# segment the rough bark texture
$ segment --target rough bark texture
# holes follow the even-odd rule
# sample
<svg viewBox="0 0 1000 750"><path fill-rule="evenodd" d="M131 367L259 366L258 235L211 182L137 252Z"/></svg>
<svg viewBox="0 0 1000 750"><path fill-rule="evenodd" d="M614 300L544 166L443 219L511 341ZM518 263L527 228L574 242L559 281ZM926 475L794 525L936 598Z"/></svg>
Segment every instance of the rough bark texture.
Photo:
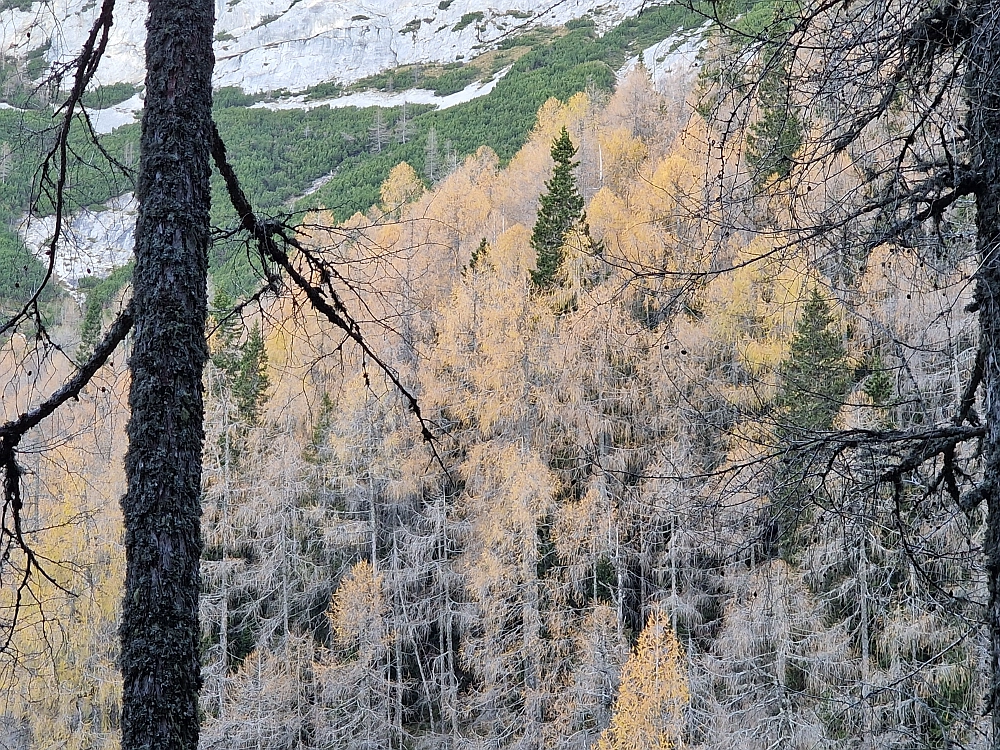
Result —
<svg viewBox="0 0 1000 750"><path fill-rule="evenodd" d="M984 0L976 5L973 17L973 32L968 48L969 63L966 83L969 107L968 124L977 211L977 244L981 265L977 277L976 299L980 307L980 330L983 361L982 395L987 429L983 447L984 473L982 492L987 505L986 561L989 585L989 600L987 618L990 637L990 689L988 708L992 715L993 735L991 747L1000 749L1000 600L1000 254L997 247L1000 242L1000 87L998 83L1000 56L1000 0Z"/></svg>
<svg viewBox="0 0 1000 750"><path fill-rule="evenodd" d="M143 118L133 285L134 337L131 370L129 448L126 460L128 491L122 501L126 531L127 569L121 628L121 667L123 679L122 749L195 750L198 744L198 693L201 682L198 649L199 560L201 551L200 508L203 427L202 370L208 354L205 339L207 252L209 239L212 49L214 6L212 0L150 0L146 49L147 68L145 110Z"/></svg>

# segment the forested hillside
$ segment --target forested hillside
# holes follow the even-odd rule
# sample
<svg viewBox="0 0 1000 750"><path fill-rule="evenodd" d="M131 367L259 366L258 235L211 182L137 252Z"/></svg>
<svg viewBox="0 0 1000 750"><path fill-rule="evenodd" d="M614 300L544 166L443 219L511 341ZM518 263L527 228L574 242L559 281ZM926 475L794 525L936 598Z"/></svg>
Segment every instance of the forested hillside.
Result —
<svg viewBox="0 0 1000 750"><path fill-rule="evenodd" d="M293 215L293 221L301 220L302 212L323 205L340 221L377 203L380 185L394 166L403 160L413 165L426 185L435 183L481 146L490 146L505 164L522 146L532 126L538 106L553 96L563 100L585 89L611 91L616 72L629 57L680 32L690 33L704 22L701 15L679 5L652 8L598 36L593 18L582 18L560 29L544 28L508 35L498 48L467 61L442 66L412 65L358 81L350 90L371 91L404 90L414 84L446 94L506 71L489 95L440 111L426 105L271 110L250 105L281 97L282 92L250 95L233 86L215 91L215 120L231 151L232 160L258 209L270 215ZM41 191L32 183L44 150L54 94L45 81L44 59L36 54L36 65L0 61L3 98L21 109L0 109L0 270L0 306L10 307L29 298L43 279L42 265L27 252L17 229L24 229L26 211L51 216L54 184ZM138 155L139 123L123 125L91 142L89 125L77 117L73 125L64 195L68 210L101 209L107 201L134 190ZM238 297L254 293L255 275L240 244L218 236L210 260L215 283ZM113 84L85 94L84 103L92 112L130 98L137 90L129 84ZM213 225L225 231L237 223L225 195L220 177L213 182ZM306 99L331 97L346 92L343 86L323 83L304 92Z"/></svg>
<svg viewBox="0 0 1000 750"><path fill-rule="evenodd" d="M682 76L657 92L640 65L611 92L588 83L585 58L577 80L557 72L559 99L501 94L458 112L414 114L414 133L435 132L467 157L434 179L421 137L385 150L378 194L364 186L337 205L329 199L352 172L350 154L299 227L303 251L328 259L370 345L420 403L423 424L377 366L293 296L232 310L234 289L216 281L209 341L202 561L202 746L206 748L872 748L951 748L984 746L985 640L978 623L986 592L980 510L960 511L915 465L895 487L875 482L900 458L891 451L800 453L790 447L834 430L889 433L945 423L961 400L978 344L969 280L976 268L969 211L951 217L955 242L933 259L900 242L835 254L822 236L792 242L793 214L834 212L864 179L863 149L840 154L835 170L799 168L805 203L783 200L781 162L770 162L766 112L748 141L725 137ZM34 544L55 572L12 636L0 739L8 747L114 748L119 717L114 631L124 564L117 497L123 492L124 361L116 356L71 408L32 436L26 459ZM267 136L262 121L296 133L341 127L333 110L281 115L222 108L218 121L241 144ZM65 373L24 363L29 342L16 335L4 343L4 405L21 410ZM467 127L516 99L535 122L525 140ZM282 174L234 148L236 167L254 187ZM714 65L727 50L717 38L706 48L702 92L712 94ZM333 153L289 173L305 185L341 157ZM129 289L120 277L102 292L113 309ZM560 38L588 58L583 26ZM542 226L560 225L558 244L546 243ZM274 201L301 191L274 185Z"/></svg>

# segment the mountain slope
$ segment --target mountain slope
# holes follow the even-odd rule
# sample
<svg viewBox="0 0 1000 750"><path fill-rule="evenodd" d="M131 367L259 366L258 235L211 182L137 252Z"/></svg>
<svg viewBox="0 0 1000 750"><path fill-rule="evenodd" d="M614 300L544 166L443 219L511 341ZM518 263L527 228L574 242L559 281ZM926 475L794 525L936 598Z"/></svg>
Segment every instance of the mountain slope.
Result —
<svg viewBox="0 0 1000 750"><path fill-rule="evenodd" d="M419 63L445 63L466 59L523 30L540 25L555 26L591 13L603 30L609 28L648 5L640 0L561 0L540 5L530 0L491 0L488 6L478 0L426 0L422 2L298 0L216 0L216 85L237 86L250 93L281 90L298 91L325 82L349 83L397 66ZM7 1L0 5L0 56L25 62L33 52L47 63L70 60L81 45L100 6L93 0L64 0L28 3ZM143 58L145 3L141 0L118 0L110 42L97 78L104 85L120 82L139 84L145 79Z"/></svg>

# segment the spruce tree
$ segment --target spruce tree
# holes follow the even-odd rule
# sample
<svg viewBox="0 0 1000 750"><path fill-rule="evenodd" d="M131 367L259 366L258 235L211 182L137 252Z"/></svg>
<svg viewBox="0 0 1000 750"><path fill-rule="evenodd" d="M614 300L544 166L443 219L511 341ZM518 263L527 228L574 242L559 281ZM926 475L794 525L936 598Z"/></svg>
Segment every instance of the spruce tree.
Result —
<svg viewBox="0 0 1000 750"><path fill-rule="evenodd" d="M781 181L789 177L795 162L795 157L803 142L805 126L800 108L795 104L793 89L790 84L790 73L794 55L773 39L764 44L761 53L766 62L758 84L759 119L749 127L746 137L746 160L754 173L753 180L756 188L760 189L773 177ZM790 23L781 8L775 7L770 32L776 36L788 33Z"/></svg>
<svg viewBox="0 0 1000 750"><path fill-rule="evenodd" d="M781 429L785 436L795 439L807 432L829 430L851 387L851 372L841 334L836 329L829 304L817 290L813 289L805 305L791 342L789 355L781 367L782 386L777 400L784 419Z"/></svg>
<svg viewBox="0 0 1000 750"><path fill-rule="evenodd" d="M469 271L474 271L486 262L487 257L489 250L489 245L487 239L483 237L478 247L472 253L467 269Z"/></svg>
<svg viewBox="0 0 1000 750"><path fill-rule="evenodd" d="M759 87L761 112L759 120L750 126L746 139L746 159L754 174L754 184L758 190L773 177L782 180L788 178L794 165L795 155L802 146L804 126L799 110L794 104L785 73L788 62L779 62L762 80Z"/></svg>
<svg viewBox="0 0 1000 750"><path fill-rule="evenodd" d="M238 360L232 374L232 388L239 416L249 425L254 426L259 425L270 382L267 373L267 358L263 336L259 324L255 324L249 332L246 340L240 348Z"/></svg>
<svg viewBox="0 0 1000 750"><path fill-rule="evenodd" d="M572 142L565 125L552 145L551 154L555 163L552 178L545 183L547 192L540 196L540 206L530 243L536 252L536 270L531 272L532 281L537 288L544 289L552 286L563 259L563 246L567 235L574 225L582 221L584 201L577 188L573 170L579 163L572 160L577 151Z"/></svg>
<svg viewBox="0 0 1000 750"><path fill-rule="evenodd" d="M219 290L213 299L210 312L215 335L211 348L210 360L217 369L222 387L228 391L235 402L237 419L245 426L258 426L270 381L267 374L267 357L264 340L259 324L255 324L247 333L245 340L240 343L243 327L233 314L234 301L225 291Z"/></svg>
<svg viewBox="0 0 1000 750"><path fill-rule="evenodd" d="M775 401L778 411L777 436L791 451L772 476L771 504L767 514L762 542L765 557L780 555L791 561L804 544L803 531L811 523L815 502L826 494L808 455L804 455L791 448L795 443L832 429L836 417L853 385L853 375L841 335L837 328L828 302L815 288L811 291L793 335L788 356L780 368L781 386Z"/></svg>

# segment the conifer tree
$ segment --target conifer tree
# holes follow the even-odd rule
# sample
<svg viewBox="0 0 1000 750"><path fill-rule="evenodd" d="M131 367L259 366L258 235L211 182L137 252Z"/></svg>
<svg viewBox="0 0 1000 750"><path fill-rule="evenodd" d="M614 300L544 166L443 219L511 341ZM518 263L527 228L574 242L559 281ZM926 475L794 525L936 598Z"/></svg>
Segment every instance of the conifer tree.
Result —
<svg viewBox="0 0 1000 750"><path fill-rule="evenodd" d="M758 91L759 119L749 127L746 137L746 159L754 174L752 179L759 190L772 176L781 181L789 177L794 164L794 157L802 146L805 125L799 108L794 101L790 78L792 53L770 39L763 47L761 53L764 69L760 76ZM776 6L771 24L771 34L776 36L789 33L790 20L783 17L784 10Z"/></svg>
<svg viewBox="0 0 1000 750"><path fill-rule="evenodd" d="M232 316L233 301L226 292L219 290L213 299L211 311L216 330L216 337L210 353L211 363L219 370L224 385L230 392L237 408L237 418L248 426L254 426L258 424L270 381L267 374L267 357L264 340L259 324L255 323L247 334L245 341L239 342L242 327Z"/></svg>
<svg viewBox="0 0 1000 750"><path fill-rule="evenodd" d="M489 252L489 245L486 237L482 238L480 243L472 253L467 269L470 271L474 271L485 263Z"/></svg>
<svg viewBox="0 0 1000 750"><path fill-rule="evenodd" d="M565 125L552 145L551 154L555 164L552 178L545 183L548 192L540 196L540 206L530 243L536 252L536 269L530 273L535 286L540 289L551 287L563 260L562 246L570 229L583 220L584 200L578 191L573 170L579 163L572 160L577 151L571 140Z"/></svg>
<svg viewBox="0 0 1000 750"><path fill-rule="evenodd" d="M800 456L791 446L814 433L831 430L852 384L852 375L841 333L836 329L829 302L813 287L791 341L789 355L780 368L782 384L776 400L778 415L777 436L793 451L772 476L774 484L771 494L772 503L765 529L764 550L766 556L776 553L788 558L800 550L802 542L800 531L812 517L815 497L823 495L823 487L816 482L808 457Z"/></svg>
<svg viewBox="0 0 1000 750"><path fill-rule="evenodd" d="M786 421L781 430L788 435L804 431L829 430L851 385L851 373L846 360L846 352L840 332L836 330L828 301L814 287L804 308L791 342L789 355L781 367L782 389L778 397L778 404L783 410Z"/></svg>
<svg viewBox="0 0 1000 750"><path fill-rule="evenodd" d="M260 325L255 323L241 349L239 359L233 377L233 393L239 414L249 425L257 425L260 420L262 407L266 399L266 392L270 384L267 372L267 356Z"/></svg>
<svg viewBox="0 0 1000 750"><path fill-rule="evenodd" d="M381 108L376 108L372 125L369 128L370 147L371 153L381 153L383 145L387 144L388 136Z"/></svg>
<svg viewBox="0 0 1000 750"><path fill-rule="evenodd" d="M680 746L679 737L683 729L684 713L690 698L683 650L666 617L659 612L654 612L640 634L634 650L623 669L619 694L611 724L602 735L596 746L597 750L669 750Z"/></svg>
<svg viewBox="0 0 1000 750"><path fill-rule="evenodd" d="M802 145L804 125L797 109L792 102L786 76L782 75L783 67L779 66L776 71L769 71L760 84L761 110L760 119L750 126L746 139L746 159L754 174L755 185L759 188L773 176L780 180L788 177L794 165L794 156Z"/></svg>

